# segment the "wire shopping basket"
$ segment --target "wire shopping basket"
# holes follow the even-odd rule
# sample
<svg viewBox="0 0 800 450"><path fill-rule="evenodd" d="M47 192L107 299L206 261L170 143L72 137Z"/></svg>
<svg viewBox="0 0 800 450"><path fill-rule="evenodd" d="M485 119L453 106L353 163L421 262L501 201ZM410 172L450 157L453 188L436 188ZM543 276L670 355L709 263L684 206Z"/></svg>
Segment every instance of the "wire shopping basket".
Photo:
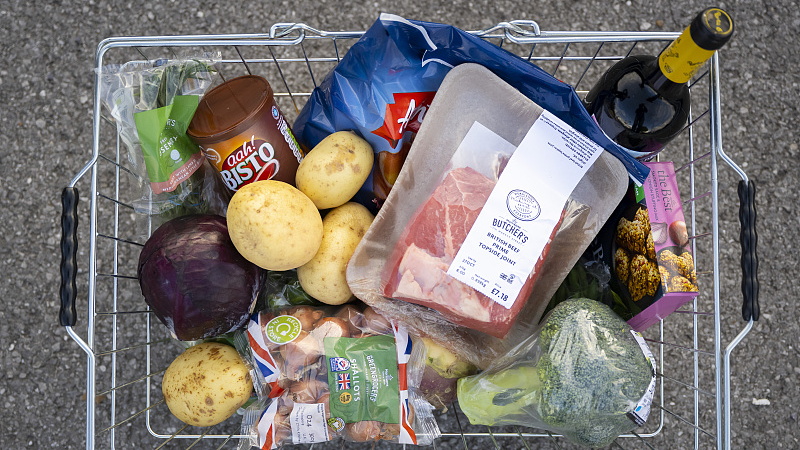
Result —
<svg viewBox="0 0 800 450"><path fill-rule="evenodd" d="M87 355L86 412L86 448L162 447L189 448L235 448L240 437L237 416L212 428L187 427L169 414L161 393L160 380L169 363L183 348L167 336L140 296L136 275L138 255L146 236L138 235L132 206L121 200L127 187L125 157L115 125L101 117L99 87L95 85L92 157L63 192L62 245L61 325ZM731 432L730 384L732 351L751 329L758 316L755 246L754 186L745 173L723 152L720 100L719 56L715 54L690 85L692 101L689 125L665 153L674 163L684 190L685 206L701 291L697 298L644 334L658 359L658 380L653 412L645 426L616 440L614 448L730 448ZM227 77L252 71L272 81L277 101L289 120L294 118L311 92L364 32L330 32L295 23L274 25L268 34L201 35L109 38L98 45L96 56L96 69L112 63L173 57L177 51L201 51L211 48L223 52L219 72ZM533 21L510 21L473 33L535 64L582 92L612 64L635 50L655 55L680 33L662 32L546 32ZM723 314L721 280L718 163L723 163L742 179L739 185L744 303L745 326L733 340L723 343L721 328ZM439 418L444 438L455 448L569 448L568 441L540 430L507 427L489 428L469 425L456 406ZM89 191L87 204L78 205L78 189ZM78 253L78 239L88 243L88 250ZM78 305L86 312L78 328ZM375 444L363 444L353 448L373 448Z"/></svg>

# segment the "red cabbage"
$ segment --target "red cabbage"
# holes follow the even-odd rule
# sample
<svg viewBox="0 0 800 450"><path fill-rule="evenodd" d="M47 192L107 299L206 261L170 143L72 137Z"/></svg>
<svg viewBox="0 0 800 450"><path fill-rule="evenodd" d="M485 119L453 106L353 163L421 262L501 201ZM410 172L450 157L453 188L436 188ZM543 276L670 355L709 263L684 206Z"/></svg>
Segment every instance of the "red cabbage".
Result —
<svg viewBox="0 0 800 450"><path fill-rule="evenodd" d="M174 218L160 226L145 243L138 262L138 277L145 300L159 319L177 339L187 341L214 337L238 329L245 324L250 314L263 280L263 271L240 255L230 239L225 218L214 215L191 215Z"/></svg>

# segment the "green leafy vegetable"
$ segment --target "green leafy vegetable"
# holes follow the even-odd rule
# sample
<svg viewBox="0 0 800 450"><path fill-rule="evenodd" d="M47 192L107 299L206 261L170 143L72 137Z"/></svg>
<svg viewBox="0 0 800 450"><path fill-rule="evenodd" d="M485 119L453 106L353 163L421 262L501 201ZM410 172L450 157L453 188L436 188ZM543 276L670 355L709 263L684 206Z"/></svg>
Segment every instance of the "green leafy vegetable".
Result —
<svg viewBox="0 0 800 450"><path fill-rule="evenodd" d="M155 110L174 104L179 97L202 90L199 86L208 84L216 70L212 64L196 59L186 60L159 60L155 62L156 67L151 70L142 72L142 83L135 91L139 98L138 107L144 109L137 114ZM213 185L218 182L207 164L203 164L189 177L181 183L172 192L156 195L154 201L161 204L161 220L166 221L176 217L191 214L219 213L208 197L214 195L204 191L219 191L223 195L228 193L223 189L215 189ZM180 138L181 145L199 152L199 148L186 137L185 132L191 119L191 113L188 118L169 117L171 125L157 129L148 128L144 129L137 127L142 145L149 140L155 140L159 147L165 133L174 128ZM157 166L157 162L149 162Z"/></svg>
<svg viewBox="0 0 800 450"><path fill-rule="evenodd" d="M305 305L318 306L323 304L312 297L305 292L301 286L298 279L296 270L289 271L269 271L266 278L266 282L259 295L259 307L275 309L301 305Z"/></svg>
<svg viewBox="0 0 800 450"><path fill-rule="evenodd" d="M184 90L188 90L186 84L194 81L208 78L211 74L216 73L216 69L211 65L205 62L195 59L179 64L168 64L161 75L153 85L157 85L158 89L156 99L156 107L162 107L170 104L175 95L183 95Z"/></svg>
<svg viewBox="0 0 800 450"><path fill-rule="evenodd" d="M634 312L642 312L634 305L629 305L614 291L611 281L610 269L601 261L581 258L574 266L552 297L543 314L542 319L557 305L571 298L589 298L606 304L618 315L626 320L634 316L631 312L635 307Z"/></svg>

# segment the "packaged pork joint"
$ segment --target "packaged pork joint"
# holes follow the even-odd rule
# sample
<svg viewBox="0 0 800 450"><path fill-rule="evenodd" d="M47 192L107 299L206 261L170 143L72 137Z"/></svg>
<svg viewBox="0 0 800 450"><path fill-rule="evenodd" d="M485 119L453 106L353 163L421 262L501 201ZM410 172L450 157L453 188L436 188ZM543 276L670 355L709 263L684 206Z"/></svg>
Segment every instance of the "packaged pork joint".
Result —
<svg viewBox="0 0 800 450"><path fill-rule="evenodd" d="M622 162L479 65L463 64L450 71L436 96L389 197L351 259L346 276L354 294L388 318L407 324L417 334L430 338L481 367L529 335L540 318L551 296L624 195L629 179Z"/></svg>

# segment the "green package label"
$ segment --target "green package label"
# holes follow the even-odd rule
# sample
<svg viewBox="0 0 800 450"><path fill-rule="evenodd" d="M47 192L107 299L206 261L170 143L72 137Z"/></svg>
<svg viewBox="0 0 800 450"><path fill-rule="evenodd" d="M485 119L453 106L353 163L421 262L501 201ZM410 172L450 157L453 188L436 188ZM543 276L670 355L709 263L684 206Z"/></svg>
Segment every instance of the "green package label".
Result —
<svg viewBox="0 0 800 450"><path fill-rule="evenodd" d="M134 115L137 131L151 185L155 193L171 192L180 184L191 176L203 162L203 157L199 147L188 138L186 131L199 103L199 97L194 94L184 96L175 96L170 105L151 110L139 112Z"/></svg>
<svg viewBox="0 0 800 450"><path fill-rule="evenodd" d="M264 335L272 342L279 345L285 344L294 341L299 335L302 329L302 325L299 319L290 315L281 315L270 320L264 328Z"/></svg>
<svg viewBox="0 0 800 450"><path fill-rule="evenodd" d="M324 344L330 394L329 403L332 417L341 419L348 424L368 420L394 424L399 423L399 388L397 356L395 339L388 335L359 338L324 338Z"/></svg>

